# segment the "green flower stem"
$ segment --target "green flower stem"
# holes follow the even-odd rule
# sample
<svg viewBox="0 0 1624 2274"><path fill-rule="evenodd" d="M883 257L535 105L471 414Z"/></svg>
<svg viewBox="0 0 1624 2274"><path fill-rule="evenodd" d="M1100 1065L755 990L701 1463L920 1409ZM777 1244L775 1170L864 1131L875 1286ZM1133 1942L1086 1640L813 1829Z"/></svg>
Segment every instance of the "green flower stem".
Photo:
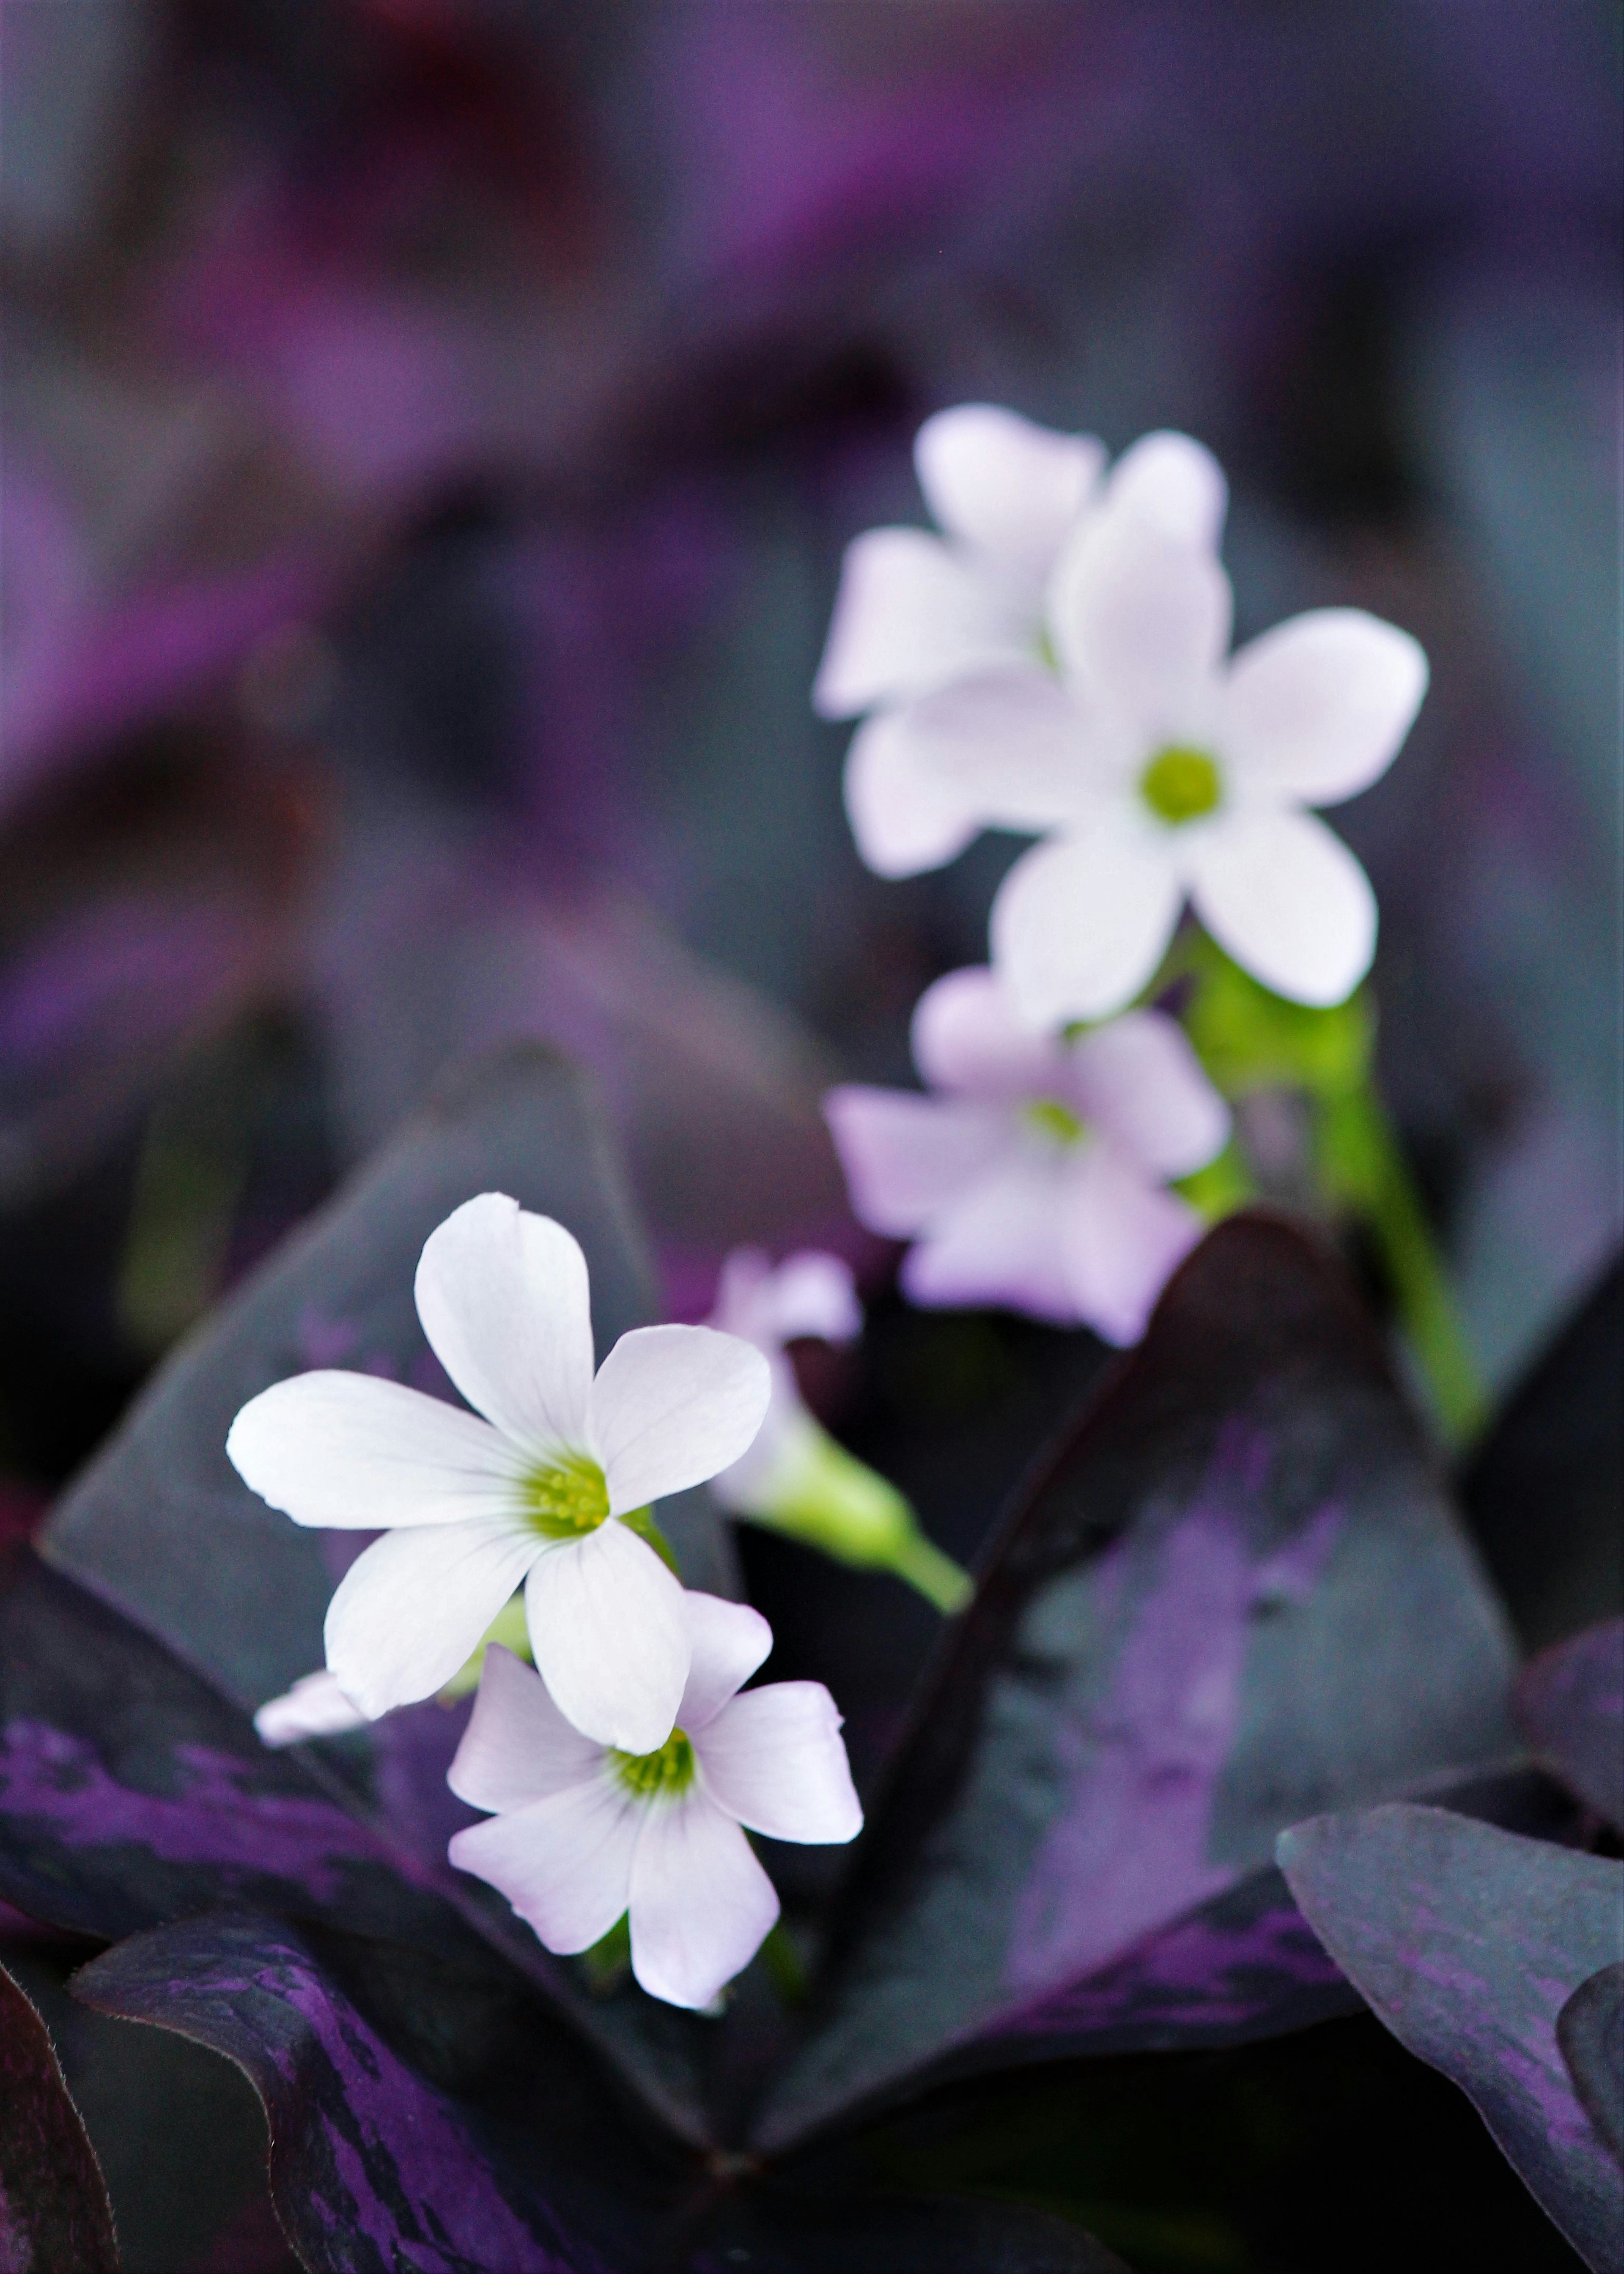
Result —
<svg viewBox="0 0 1624 2274"><path fill-rule="evenodd" d="M1422 1203L1386 1111L1368 1081L1362 1088L1321 1100L1317 1122L1318 1167L1323 1190L1351 1205L1367 1224L1375 1240L1402 1329L1430 1388L1438 1418L1447 1441L1457 1448L1470 1441L1486 1418L1486 1398Z"/></svg>
<svg viewBox="0 0 1624 2274"><path fill-rule="evenodd" d="M936 1546L921 1531L914 1530L897 1541L889 1567L894 1575L915 1589L944 1616L952 1616L964 1608L974 1593L974 1583L968 1572Z"/></svg>
<svg viewBox="0 0 1624 2274"><path fill-rule="evenodd" d="M974 1591L971 1576L927 1539L909 1502L891 1484L840 1446L808 1415L803 1413L786 1441L775 1471L762 1483L750 1504L734 1510L747 1520L786 1534L854 1568L886 1570L912 1586L945 1616L962 1609Z"/></svg>

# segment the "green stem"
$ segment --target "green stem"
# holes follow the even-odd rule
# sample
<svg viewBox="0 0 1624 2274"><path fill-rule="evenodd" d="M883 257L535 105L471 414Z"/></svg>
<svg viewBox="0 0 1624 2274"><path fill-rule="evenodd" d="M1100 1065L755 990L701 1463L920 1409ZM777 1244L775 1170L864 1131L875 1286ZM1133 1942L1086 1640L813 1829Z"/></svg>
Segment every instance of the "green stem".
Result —
<svg viewBox="0 0 1624 2274"><path fill-rule="evenodd" d="M945 1617L961 1611L975 1592L972 1577L961 1566L935 1546L922 1532L914 1528L897 1540L888 1566L895 1575L924 1596Z"/></svg>
<svg viewBox="0 0 1624 2274"><path fill-rule="evenodd" d="M1423 1205L1387 1112L1369 1083L1324 1103L1320 1133L1321 1171L1328 1188L1352 1201L1369 1224L1389 1284L1399 1321L1431 1389L1436 1412L1447 1440L1457 1448L1470 1441L1486 1418L1487 1401Z"/></svg>

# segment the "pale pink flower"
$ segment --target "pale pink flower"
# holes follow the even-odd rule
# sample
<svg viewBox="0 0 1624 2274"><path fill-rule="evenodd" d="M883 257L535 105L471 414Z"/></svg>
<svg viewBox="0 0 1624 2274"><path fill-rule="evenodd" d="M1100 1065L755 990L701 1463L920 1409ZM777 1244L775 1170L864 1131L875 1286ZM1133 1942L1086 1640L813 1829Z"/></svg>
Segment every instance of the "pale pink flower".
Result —
<svg viewBox="0 0 1624 2274"><path fill-rule="evenodd" d="M1136 1011L1071 1040L1038 1036L1020 1022L1008 992L989 969L952 972L927 990L914 1015L914 1056L934 1096L851 1086L831 1091L824 1105L859 1218L876 1231L914 1242L900 1270L904 1292L923 1306L1001 1305L1062 1324L1086 1323L1116 1344L1137 1340L1166 1278L1202 1233L1202 1218L1164 1183L1203 1167L1225 1144L1229 1117L1177 1023L1157 1011Z"/></svg>

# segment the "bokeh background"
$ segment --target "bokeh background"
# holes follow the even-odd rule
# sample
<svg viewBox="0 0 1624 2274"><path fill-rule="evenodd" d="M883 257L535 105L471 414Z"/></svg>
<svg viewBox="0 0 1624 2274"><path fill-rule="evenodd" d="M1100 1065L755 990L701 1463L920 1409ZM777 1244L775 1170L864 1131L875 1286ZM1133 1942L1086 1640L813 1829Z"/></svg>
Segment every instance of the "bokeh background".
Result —
<svg viewBox="0 0 1624 2274"><path fill-rule="evenodd" d="M1619 1239L1620 27L1604 0L0 0L0 260L6 298L0 507L0 1507L21 1525L96 1442L168 1344L414 1106L447 1059L515 1035L547 1035L594 1065L620 1130L675 1315L702 1316L727 1246L827 1242L863 1263L884 1320L884 1258L851 1224L816 1103L834 1078L906 1079L906 1014L938 971L983 957L987 903L1015 842L989 839L940 875L883 885L858 863L839 803L844 737L808 704L844 543L872 523L921 517L908 447L931 410L985 398L1120 446L1159 425L1197 433L1227 465L1241 636L1306 606L1350 600L1413 629L1432 656L1432 693L1392 774L1337 817L1380 890L1380 1068L1491 1384L1507 1386L1602 1271ZM898 1344L905 1390L961 1464L951 1428L995 1375L1007 1446L1029 1448L1052 1353L1041 1337ZM174 2244L184 2197L109 2123L127 2218ZM169 2105L104 2052L85 2090ZM906 1478L950 1546L973 1541L930 1492L948 1455Z"/></svg>

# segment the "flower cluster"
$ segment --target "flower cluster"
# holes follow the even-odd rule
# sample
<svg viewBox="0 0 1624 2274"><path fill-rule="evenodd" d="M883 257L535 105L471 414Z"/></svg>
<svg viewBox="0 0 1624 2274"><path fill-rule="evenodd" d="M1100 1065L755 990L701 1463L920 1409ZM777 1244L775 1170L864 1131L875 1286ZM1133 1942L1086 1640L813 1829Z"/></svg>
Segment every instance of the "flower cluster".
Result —
<svg viewBox="0 0 1624 2274"><path fill-rule="evenodd" d="M497 1819L457 1836L452 1859L498 1886L555 1952L583 1951L629 1911L634 1971L655 1996L704 2007L748 1959L777 1917L777 1900L740 1826L800 1841L849 1841L861 1825L833 1702L819 1683L778 1684L735 1697L771 1647L771 1630L754 1611L683 1591L652 1515L652 1503L726 1471L746 1456L770 1408L772 1370L752 1343L706 1327L657 1326L625 1334L595 1373L586 1261L569 1231L491 1193L457 1209L425 1244L414 1291L427 1341L473 1412L368 1374L318 1370L276 1383L241 1409L228 1436L227 1453L251 1487L299 1524L380 1531L339 1585L326 1618L327 1668L260 1713L267 1743L343 1728L440 1691L485 1644L474 1718L450 1773L454 1789ZM491 1634L520 1587L532 1675Z"/></svg>
<svg viewBox="0 0 1624 2274"><path fill-rule="evenodd" d="M1209 1163L1225 1141L1224 1109L1169 1020L1130 1006L1154 987L1187 903L1220 949L1275 995L1316 1008L1342 1004L1371 967L1378 924L1374 896L1358 861L1310 809L1345 801L1379 779L1403 740L1426 689L1427 662L1413 638L1355 608L1318 609L1277 627L1229 657L1232 592L1218 556L1228 494L1222 471L1199 443L1173 433L1146 436L1110 468L1092 438L1049 433L1002 409L970 404L936 415L916 438L920 485L942 531L873 530L849 546L813 701L829 717L864 716L848 750L845 796L860 852L876 872L896 877L942 864L989 827L1038 836L1005 877L990 910L991 971L954 974L923 998L914 1022L914 1057L938 1098L837 1090L827 1109L858 1215L875 1230L916 1240L903 1284L920 1303L998 1302L1131 1341L1199 1220L1162 1186Z"/></svg>

